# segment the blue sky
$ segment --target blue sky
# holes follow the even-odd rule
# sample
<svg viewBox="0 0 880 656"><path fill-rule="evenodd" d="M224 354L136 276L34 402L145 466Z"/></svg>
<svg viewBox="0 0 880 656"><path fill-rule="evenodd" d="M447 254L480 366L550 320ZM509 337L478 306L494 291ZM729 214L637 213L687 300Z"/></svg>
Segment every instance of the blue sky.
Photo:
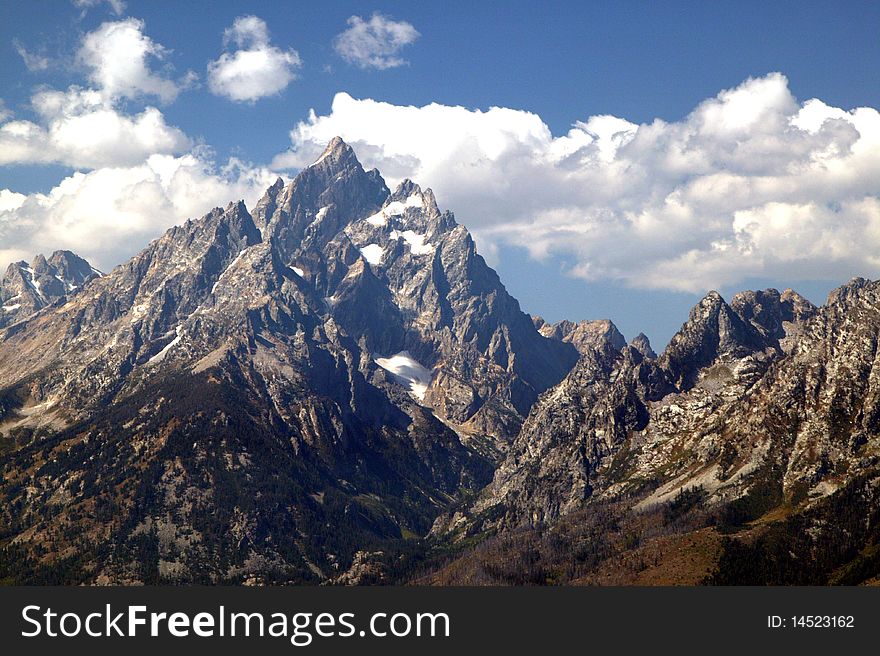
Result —
<svg viewBox="0 0 880 656"><path fill-rule="evenodd" d="M72 86L101 95L94 103L124 121L154 107L161 118L156 152L185 168L206 199L226 193L248 197L272 174L292 175L330 130L341 132L368 164L390 169L391 182L410 173L476 233L478 244L527 311L551 318L612 318L629 338L642 330L661 346L684 319L690 306L711 286L727 295L750 286L796 287L816 301L851 275L878 276L875 250L877 140L873 114L851 110L880 107L880 4L873 2L671 2L444 3L282 2L14 2L0 1L0 116L37 126L45 140L75 112L78 117L97 108L35 111L35 94L56 91L71 105ZM161 221L128 206L123 229L105 221L93 229L116 239L98 247L84 210L69 209L99 193L101 184L122 186L141 176L150 148L124 153L114 143L86 158L70 153L70 145L29 141L0 165L0 186L13 201L0 205L0 256L76 246L105 267L118 263L199 203L167 185L141 203L167 209ZM156 50L144 60L149 76L134 90L100 82L111 62L90 63L82 54L87 38L99 43L103 25L130 20ZM252 47L267 28L265 44L292 78L279 89L243 101L229 83L222 94L210 81L209 63ZM384 69L342 56L338 39L355 15L367 22L377 11L404 43L386 52ZM425 132L434 127L471 135L454 153L438 151L435 144L387 147L389 129L412 118L405 129ZM490 162L480 184L446 173L469 160ZM432 103L447 111L405 115L396 109ZM683 146L692 156L686 166L669 158ZM228 31L245 15L266 23L241 24L238 32ZM165 81L174 91L157 93L149 81ZM753 117L731 129L731 113ZM486 114L491 107L509 108L510 116ZM60 184L77 170L90 178ZM728 204L706 199L715 187ZM577 121L582 124L570 142L562 140ZM617 117L612 124L588 121L602 115ZM491 178L493 171L511 181L507 188ZM828 190L810 195L792 187ZM737 187L752 190L746 197L732 193ZM353 101L333 103L340 91ZM835 170L856 171L843 181ZM817 250L796 243L809 237ZM303 125L299 142L289 132ZM366 109L367 98L383 104Z"/></svg>

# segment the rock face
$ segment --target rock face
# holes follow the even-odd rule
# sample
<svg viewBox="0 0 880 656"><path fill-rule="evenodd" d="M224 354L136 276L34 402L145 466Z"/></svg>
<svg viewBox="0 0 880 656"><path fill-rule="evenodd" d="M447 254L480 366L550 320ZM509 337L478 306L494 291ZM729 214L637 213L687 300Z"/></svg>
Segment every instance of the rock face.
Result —
<svg viewBox="0 0 880 656"><path fill-rule="evenodd" d="M68 251L10 266L0 285L0 577L26 583L305 582L347 584L393 582L402 544L428 534L439 540L548 525L592 512L601 504L631 513L682 505L682 494L719 522L744 523L774 510L792 514L799 533L776 552L802 559L838 544L857 554L871 543L880 468L880 283L856 279L831 294L821 309L790 290L743 291L728 303L714 291L701 300L659 357L643 333L628 343L610 320L549 323L524 313L479 254L468 231L438 207L432 192L407 179L391 192L377 170L365 171L349 146L335 138L317 161L288 183L278 179L252 210L236 202L172 229L105 276ZM761 558L724 552L731 572ZM850 506L861 514L835 529L835 516Z"/></svg>
<svg viewBox="0 0 880 656"><path fill-rule="evenodd" d="M563 381L539 399L525 423L522 430L497 470L492 484L485 489L471 511L476 515L485 515L489 526L515 526L522 523L545 522L576 509L593 494L600 468L635 431L644 430L650 419L649 404L675 390L667 373L632 347L626 345L622 351L607 345L600 349L586 353Z"/></svg>
<svg viewBox="0 0 880 656"><path fill-rule="evenodd" d="M451 423L461 434L485 436L502 451L515 434L538 394L559 381L578 359L574 348L542 337L479 254L467 230L456 223L452 213L440 211L432 192L406 180L391 194L377 171L364 172L350 147L335 138L320 159L282 191L277 182L258 203L255 213L282 261L295 269L325 300L334 319L370 353L385 358L405 351L433 374L424 399L442 420Z"/></svg>
<svg viewBox="0 0 880 656"><path fill-rule="evenodd" d="M677 387L681 389L688 389L694 386L702 370L718 360L733 361L770 348L769 342L759 330L742 319L722 298L717 292L711 292L692 309L688 320L671 340L661 356L659 364L668 371Z"/></svg>
<svg viewBox="0 0 880 656"><path fill-rule="evenodd" d="M86 283L101 274L86 261L70 251L55 251L48 260L42 255L36 256L30 265L23 261L10 264L0 282L0 328L23 320L46 307L65 300L80 289Z"/></svg>
<svg viewBox="0 0 880 656"><path fill-rule="evenodd" d="M577 323L566 320L561 321L555 324L548 324L540 317L536 317L533 321L539 332L546 337L559 341L572 344L581 355L608 345L617 350L622 349L626 344L625 338L611 321L605 320L582 321Z"/></svg>
<svg viewBox="0 0 880 656"><path fill-rule="evenodd" d="M102 277L92 277L88 265L66 253L26 268L13 266L3 287L4 301L26 293L33 306L0 334L0 438L3 442L0 525L21 552L19 577L37 576L43 561L75 582L240 582L344 580L362 555L390 542L426 534L437 514L463 494L477 491L491 478L491 460L508 446L538 395L561 380L578 359L574 346L542 336L482 259L466 229L437 207L433 194L406 180L392 194L377 171L364 171L350 147L336 138L319 159L288 184L277 181L251 212L238 202L168 231L132 260ZM47 280L56 276L79 288L76 294L53 296Z"/></svg>
<svg viewBox="0 0 880 656"><path fill-rule="evenodd" d="M731 307L742 320L752 326L766 339L787 353L790 349L799 333L799 327L816 314L817 308L809 301L789 288L780 295L774 288L762 291L746 291L736 295L731 302Z"/></svg>
<svg viewBox="0 0 880 656"><path fill-rule="evenodd" d="M630 346L641 353L646 358L652 359L657 357L657 355L652 348L648 337L644 333L640 333L630 342Z"/></svg>
<svg viewBox="0 0 880 656"><path fill-rule="evenodd" d="M706 504L731 508L752 518L782 503L796 504L816 501L880 466L880 431L877 422L877 336L880 332L880 284L856 279L830 295L826 305L818 309L793 292L769 290L737 294L729 306L713 291L698 304L662 355L654 361L631 345L620 352L609 349L601 356L585 354L563 382L540 397L489 486L468 511L442 517L434 528L439 533L533 525L552 521L595 500L629 498L637 510L670 502L683 490L699 490Z"/></svg>

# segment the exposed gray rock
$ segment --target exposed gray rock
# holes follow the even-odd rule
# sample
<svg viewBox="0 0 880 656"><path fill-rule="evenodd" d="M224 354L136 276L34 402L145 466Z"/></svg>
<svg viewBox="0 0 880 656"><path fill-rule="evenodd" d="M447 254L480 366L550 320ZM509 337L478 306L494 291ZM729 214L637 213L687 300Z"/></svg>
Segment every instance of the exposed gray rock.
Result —
<svg viewBox="0 0 880 656"><path fill-rule="evenodd" d="M507 455L497 469L492 483L483 492L471 511L477 517L479 528L507 527L547 521L578 508L593 494L595 486L600 483L599 470L632 434L645 428L650 420L649 404L675 391L667 373L632 347L626 346L620 351L607 344L600 349L587 352L561 383L540 397Z"/></svg>
<svg viewBox="0 0 880 656"><path fill-rule="evenodd" d="M577 323L566 320L561 321L555 324L548 324L540 317L535 317L534 322L536 327L541 334L548 338L571 344L582 354L594 350L603 348L606 344L617 350L623 349L627 342L612 321L606 320L581 321Z"/></svg>
<svg viewBox="0 0 880 656"><path fill-rule="evenodd" d="M542 337L480 256L467 230L438 209L433 194L408 181L391 194L377 171L365 172L348 146L336 138L318 161L286 185L277 181L251 212L239 201L168 231L133 259L64 300L5 329L0 345L0 432L23 446L4 457L3 531L28 534L21 544L30 549L52 537L53 553L80 553L82 580L108 582L203 581L278 582L322 580L329 552L338 571L349 570L356 555L388 540L426 534L437 514L463 494L481 488L491 477L490 462L515 434L538 394L561 380L577 359L574 347ZM49 469L41 468L44 447L67 444ZM157 561L153 575L138 564ZM63 513L45 511L63 500ZM138 551L143 544L154 545L146 556Z"/></svg>
<svg viewBox="0 0 880 656"><path fill-rule="evenodd" d="M692 309L688 320L670 341L659 360L658 364L669 372L678 389L686 390L696 384L701 371L718 360L734 360L773 348L769 339L752 325L744 321L724 300L717 292L711 291Z"/></svg>
<svg viewBox="0 0 880 656"><path fill-rule="evenodd" d="M58 250L48 259L38 254L30 265L23 261L10 264L0 282L0 328L25 319L46 307L65 300L77 292L87 283L101 274L86 261L70 251Z"/></svg>
<svg viewBox="0 0 880 656"><path fill-rule="evenodd" d="M761 291L746 291L738 294L731 300L731 307L743 321L749 323L772 344L787 352L790 348L799 327L816 313L817 309L812 303L789 288L781 294L774 288Z"/></svg>
<svg viewBox="0 0 880 656"><path fill-rule="evenodd" d="M700 488L706 495L705 504L720 504L753 495L751 506L768 509L786 499L791 503L826 496L880 465L880 440L876 362L880 317L880 284L857 279L830 294L827 305L817 309L792 291L743 292L728 307L716 292L701 300L660 359L647 359L631 345L620 356L609 350L603 356L585 355L563 382L541 396L491 483L468 512L442 518L435 525L436 533L463 532L549 522L596 499L632 498L636 509L669 502L684 489Z"/></svg>
<svg viewBox="0 0 880 656"><path fill-rule="evenodd" d="M640 352L645 358L656 358L657 355L652 348L648 337L644 333L640 333L630 342L630 346Z"/></svg>

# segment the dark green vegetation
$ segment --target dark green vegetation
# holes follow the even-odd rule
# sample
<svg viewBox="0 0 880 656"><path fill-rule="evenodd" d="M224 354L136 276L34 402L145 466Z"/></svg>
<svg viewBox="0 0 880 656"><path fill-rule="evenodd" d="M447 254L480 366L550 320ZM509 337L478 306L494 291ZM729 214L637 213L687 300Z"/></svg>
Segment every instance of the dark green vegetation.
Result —
<svg viewBox="0 0 880 656"><path fill-rule="evenodd" d="M722 552L715 570L707 580L710 584L769 585L825 585L829 584L856 585L880 576L880 507L877 502L880 472L860 476L835 494L805 511L774 523L751 539L745 540L730 538L724 540ZM817 526L824 530L815 531Z"/></svg>
<svg viewBox="0 0 880 656"><path fill-rule="evenodd" d="M520 585L571 584L636 585L858 585L880 580L880 472L860 476L835 494L810 504L806 498L795 506L782 502L781 486L771 485L767 470L756 472L756 484L749 494L733 502L711 509L704 506L706 494L702 488L683 489L672 501L641 513L632 513L627 502L597 503L549 524L463 542L456 552L437 552L419 581L435 584Z"/></svg>

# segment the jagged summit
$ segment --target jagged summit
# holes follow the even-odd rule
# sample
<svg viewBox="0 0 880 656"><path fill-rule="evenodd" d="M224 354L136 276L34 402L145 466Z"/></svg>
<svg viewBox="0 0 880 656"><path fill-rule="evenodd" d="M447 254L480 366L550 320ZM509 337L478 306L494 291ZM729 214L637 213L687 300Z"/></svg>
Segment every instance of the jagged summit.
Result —
<svg viewBox="0 0 880 656"><path fill-rule="evenodd" d="M721 358L740 358L762 350L769 346L766 338L755 328L744 320L729 306L718 292L710 291L691 311L688 320L672 338L659 359L660 365L671 373L677 386L687 388L695 385L700 370Z"/></svg>
<svg viewBox="0 0 880 656"><path fill-rule="evenodd" d="M359 163L353 149L339 136L335 136L330 141L320 156L308 168L322 166L332 170L346 167L356 162Z"/></svg>
<svg viewBox="0 0 880 656"><path fill-rule="evenodd" d="M101 274L86 261L70 251L60 250L55 252L47 259L41 254L37 255L30 265L25 261L10 263L0 281L0 328L20 321L45 308L65 300L71 295L77 292L88 282Z"/></svg>
<svg viewBox="0 0 880 656"><path fill-rule="evenodd" d="M617 328L614 323L608 320L584 320L576 323L568 320L563 320L551 325L540 317L534 317L533 322L540 333L549 338L571 344L582 354L593 350L600 349L607 345L619 351L626 346L626 340Z"/></svg>
<svg viewBox="0 0 880 656"><path fill-rule="evenodd" d="M756 329L771 346L787 351L797 327L816 314L817 308L804 297L789 288L781 294L774 288L758 291L745 291L738 294L731 299L731 307L741 319Z"/></svg>
<svg viewBox="0 0 880 656"><path fill-rule="evenodd" d="M62 575L75 583L283 583L364 581L364 571L381 571L380 560L398 563L395 545L417 550L412 536L445 536L544 523L608 500L596 514L649 510L689 491L699 505L687 522L767 510L772 503L797 513L855 481L869 481L878 457L877 335L880 330L880 284L855 279L832 294L821 309L791 290L744 291L727 302L715 291L702 298L660 358L642 333L628 344L611 321L548 322L526 315L479 253L469 231L438 205L432 191L407 178L391 191L377 171L365 171L348 145L334 139L317 162L289 181L278 178L251 210L238 200L171 229L104 277L69 251L10 265L0 287L0 466L0 532L16 546L16 581ZM616 517L601 532L576 534L600 540L623 530ZM687 523L669 514L659 529L664 538Z"/></svg>
<svg viewBox="0 0 880 656"><path fill-rule="evenodd" d="M857 298L862 289L878 284L861 277L854 277L845 284L831 291L827 298L826 305L839 302L846 302L850 299Z"/></svg>
<svg viewBox="0 0 880 656"><path fill-rule="evenodd" d="M542 337L479 254L468 230L439 208L432 192L407 179L391 192L377 171L365 171L348 145L334 139L320 159L287 183L278 179L250 212L239 200L169 230L131 260L67 299L0 332L0 394L15 401L0 408L0 432L11 430L79 446L66 450L57 466L69 477L87 478L60 515L47 516L39 510L49 497L22 496L10 477L0 490L6 509L29 503L30 534L37 545L63 521L87 531L85 507L99 508L104 534L119 556L111 563L97 556L93 546L62 539L52 543L83 554L87 580L139 581L132 556L145 535L164 535L159 557L170 564L162 576L191 580L200 575L212 580L326 580L345 572L357 550L408 534L425 534L442 506L487 483L494 462L513 438L538 396L562 379L578 358L573 346ZM9 464L18 472L30 471L37 452L22 449ZM123 523L107 510L109 485L124 502ZM195 488L213 491L182 510L176 500ZM48 494L63 480L40 475L36 484ZM328 538L326 525L341 529ZM100 481L88 476L99 467ZM188 541L197 532L199 548Z"/></svg>
<svg viewBox="0 0 880 656"><path fill-rule="evenodd" d="M775 290L739 293L729 306L718 292L710 292L691 309L688 320L658 359L642 333L621 351L607 340L598 348L588 349L564 380L539 398L494 477L468 512L442 517L434 527L438 535L543 523L579 509L593 496L607 499L639 489L647 481L669 481L651 499L669 500L679 490L687 473L705 465L704 460L716 457L723 445L714 434L721 411L759 386L762 377L777 371L771 366L786 355L779 341L804 339L805 326L814 318L816 310L794 292L782 295ZM719 486L712 472L699 484ZM542 332L556 330L537 318L536 323Z"/></svg>
<svg viewBox="0 0 880 656"><path fill-rule="evenodd" d="M629 345L647 358L656 358L657 355L652 348L648 337L644 333L640 333L630 341Z"/></svg>

